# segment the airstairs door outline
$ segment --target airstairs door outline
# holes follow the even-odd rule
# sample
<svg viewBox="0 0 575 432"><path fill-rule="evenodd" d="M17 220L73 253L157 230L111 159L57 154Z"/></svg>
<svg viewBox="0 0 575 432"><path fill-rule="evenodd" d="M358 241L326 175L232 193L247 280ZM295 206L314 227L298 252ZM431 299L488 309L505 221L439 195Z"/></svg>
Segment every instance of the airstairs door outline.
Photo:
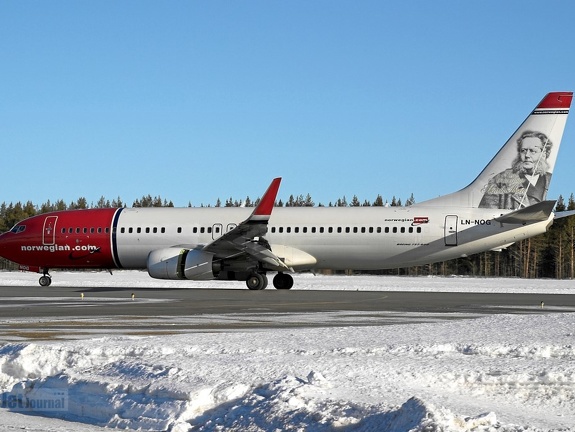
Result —
<svg viewBox="0 0 575 432"><path fill-rule="evenodd" d="M457 236L458 222L458 215L447 215L445 218L444 237L446 246L457 246L458 242Z"/></svg>

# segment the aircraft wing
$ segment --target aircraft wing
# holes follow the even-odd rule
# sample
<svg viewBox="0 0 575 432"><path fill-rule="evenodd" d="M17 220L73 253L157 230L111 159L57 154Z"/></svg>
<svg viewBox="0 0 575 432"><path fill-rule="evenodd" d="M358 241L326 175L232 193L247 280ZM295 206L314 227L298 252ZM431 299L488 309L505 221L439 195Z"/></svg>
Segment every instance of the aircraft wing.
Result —
<svg viewBox="0 0 575 432"><path fill-rule="evenodd" d="M215 254L219 259L229 258L245 254L249 255L258 261L266 263L268 267L274 270L283 271L290 270L280 258L273 254L267 241L263 237L267 232L267 225L272 212L277 194L280 186L281 178L276 178L272 182L264 194L260 202L249 217L234 228L212 242L204 246L202 250Z"/></svg>
<svg viewBox="0 0 575 432"><path fill-rule="evenodd" d="M552 200L550 201L543 201L533 205L510 212L499 217L494 218L495 221L502 223L521 224L543 221L548 219L555 205L556 201Z"/></svg>

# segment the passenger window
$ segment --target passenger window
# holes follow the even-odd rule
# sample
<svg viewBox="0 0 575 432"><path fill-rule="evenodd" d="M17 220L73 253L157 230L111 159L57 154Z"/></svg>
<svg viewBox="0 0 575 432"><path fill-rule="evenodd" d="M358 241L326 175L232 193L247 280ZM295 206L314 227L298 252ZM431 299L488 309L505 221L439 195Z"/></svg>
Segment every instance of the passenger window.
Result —
<svg viewBox="0 0 575 432"><path fill-rule="evenodd" d="M295 233L298 233L299 231L299 227L295 227L294 230Z"/></svg>
<svg viewBox="0 0 575 432"><path fill-rule="evenodd" d="M177 229L177 233L182 233L182 227L178 227Z"/></svg>
<svg viewBox="0 0 575 432"><path fill-rule="evenodd" d="M133 227L129 227L128 231L130 234L133 233Z"/></svg>
<svg viewBox="0 0 575 432"><path fill-rule="evenodd" d="M162 227L161 229L161 233L165 233L165 227Z"/></svg>
<svg viewBox="0 0 575 432"><path fill-rule="evenodd" d="M122 234L125 233L125 227L121 227L120 231Z"/></svg>
<svg viewBox="0 0 575 432"><path fill-rule="evenodd" d="M137 231L138 234L141 233L141 227L139 227L138 226Z"/></svg>

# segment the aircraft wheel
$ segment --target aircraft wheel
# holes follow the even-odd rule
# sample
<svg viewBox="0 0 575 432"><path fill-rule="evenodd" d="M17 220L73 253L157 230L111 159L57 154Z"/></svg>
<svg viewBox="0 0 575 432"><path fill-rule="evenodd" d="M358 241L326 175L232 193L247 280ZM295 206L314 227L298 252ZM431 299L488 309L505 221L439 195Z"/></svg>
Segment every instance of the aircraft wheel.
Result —
<svg viewBox="0 0 575 432"><path fill-rule="evenodd" d="M282 273L278 273L274 278L273 280L273 284L276 289L291 289L293 286L294 281L291 275Z"/></svg>
<svg viewBox="0 0 575 432"><path fill-rule="evenodd" d="M40 286L45 287L50 286L51 284L51 278L48 276L44 276L46 275L39 277L39 282Z"/></svg>
<svg viewBox="0 0 575 432"><path fill-rule="evenodd" d="M261 290L265 289L268 283L268 280L265 274L255 273L251 274L246 281L246 283L247 287L251 290Z"/></svg>

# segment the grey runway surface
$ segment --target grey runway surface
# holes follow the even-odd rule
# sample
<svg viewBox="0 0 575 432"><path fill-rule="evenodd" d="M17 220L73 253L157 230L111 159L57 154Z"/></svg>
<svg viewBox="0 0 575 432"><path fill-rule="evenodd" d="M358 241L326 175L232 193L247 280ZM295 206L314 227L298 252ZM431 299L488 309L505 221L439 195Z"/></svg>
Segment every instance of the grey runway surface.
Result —
<svg viewBox="0 0 575 432"><path fill-rule="evenodd" d="M430 292L332 291L265 290L259 291L220 289L161 289L52 287L48 288L4 286L0 288L0 341L89 337L107 335L152 335L202 331L221 331L289 327L300 327L403 324L452 319L466 319L501 313L542 313L575 312L575 295L565 294L455 293Z"/></svg>

